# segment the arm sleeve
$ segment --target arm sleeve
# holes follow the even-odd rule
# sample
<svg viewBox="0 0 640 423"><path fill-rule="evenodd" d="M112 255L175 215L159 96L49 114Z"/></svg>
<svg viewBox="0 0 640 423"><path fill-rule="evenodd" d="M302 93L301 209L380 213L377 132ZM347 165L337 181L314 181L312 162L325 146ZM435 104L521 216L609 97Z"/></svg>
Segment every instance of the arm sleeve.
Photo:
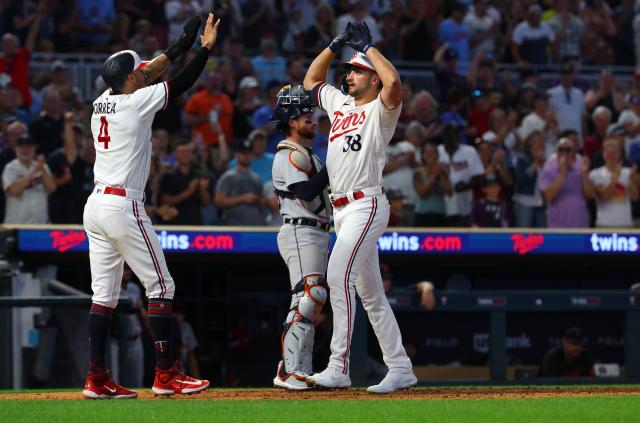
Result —
<svg viewBox="0 0 640 423"><path fill-rule="evenodd" d="M307 181L303 181L295 183L289 186L289 189L295 193L300 198L306 201L310 201L322 193L322 192L329 182L328 177L327 168L323 167L318 173L314 175Z"/></svg>
<svg viewBox="0 0 640 423"><path fill-rule="evenodd" d="M191 87L196 81L202 72L210 54L209 48L201 47L194 59L191 60L177 75L170 79L167 83L169 91L173 96L177 96L181 94Z"/></svg>

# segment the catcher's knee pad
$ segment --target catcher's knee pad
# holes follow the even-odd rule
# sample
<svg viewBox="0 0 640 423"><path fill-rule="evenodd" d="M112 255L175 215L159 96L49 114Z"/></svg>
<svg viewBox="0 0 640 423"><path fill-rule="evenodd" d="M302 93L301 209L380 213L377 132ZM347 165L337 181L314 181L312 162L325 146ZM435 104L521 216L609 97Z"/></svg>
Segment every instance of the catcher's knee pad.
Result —
<svg viewBox="0 0 640 423"><path fill-rule="evenodd" d="M326 300L327 294L326 284L322 275L309 275L296 285L293 291L292 305L284 326L283 339L283 357L286 372L307 375L312 373L312 356L315 331L313 323L316 319Z"/></svg>

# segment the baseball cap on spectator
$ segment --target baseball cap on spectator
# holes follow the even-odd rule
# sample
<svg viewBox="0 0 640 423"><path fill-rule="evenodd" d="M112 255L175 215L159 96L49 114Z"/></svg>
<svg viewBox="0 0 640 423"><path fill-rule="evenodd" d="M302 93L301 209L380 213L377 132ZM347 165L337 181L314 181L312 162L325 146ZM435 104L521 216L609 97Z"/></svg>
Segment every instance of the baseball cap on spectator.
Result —
<svg viewBox="0 0 640 423"><path fill-rule="evenodd" d="M580 344L584 344L586 341L586 336L584 332L581 328L577 327L571 327L564 333L563 339L572 343Z"/></svg>
<svg viewBox="0 0 640 423"><path fill-rule="evenodd" d="M259 129L254 129L249 133L248 138L251 141L258 137L262 137L266 139L267 135L266 134L263 130Z"/></svg>
<svg viewBox="0 0 640 423"><path fill-rule="evenodd" d="M239 142L235 145L234 151L237 152L251 152L253 149L252 143L250 139L246 139Z"/></svg>
<svg viewBox="0 0 640 423"><path fill-rule="evenodd" d="M443 55L443 59L447 61L459 59L459 55L458 53L453 47L449 47L444 51Z"/></svg>
<svg viewBox="0 0 640 423"><path fill-rule="evenodd" d="M21 134L16 140L16 145L35 145L38 143L28 134Z"/></svg>
<svg viewBox="0 0 640 423"><path fill-rule="evenodd" d="M61 60L57 60L53 62L52 63L51 68L51 72L55 72L61 70L66 70L67 68L67 66L65 62Z"/></svg>
<svg viewBox="0 0 640 423"><path fill-rule="evenodd" d="M530 82L526 82L521 85L520 90L521 91L531 90L535 92L536 90L537 92L537 85L534 83Z"/></svg>
<svg viewBox="0 0 640 423"><path fill-rule="evenodd" d="M495 183L499 183L496 175L494 172L490 172L486 174L485 174L482 183L483 181L483 185L486 186Z"/></svg>
<svg viewBox="0 0 640 423"><path fill-rule="evenodd" d="M242 78L239 84L239 89L248 88L254 88L259 86L258 82L256 78L252 76L244 76L246 77Z"/></svg>
<svg viewBox="0 0 640 423"><path fill-rule="evenodd" d="M460 119L458 114L455 114L451 112L444 112L439 116L439 120L443 123L448 124L450 124L458 128L464 128L467 126L465 121Z"/></svg>
<svg viewBox="0 0 640 423"><path fill-rule="evenodd" d="M573 151L574 146L573 142L568 138L567 137L563 137L558 140L556 144L556 148L558 151L558 149L570 147Z"/></svg>
<svg viewBox="0 0 640 423"><path fill-rule="evenodd" d="M252 124L254 128L260 128L272 122L271 118L273 113L268 107L263 107L255 111L252 117Z"/></svg>
<svg viewBox="0 0 640 423"><path fill-rule="evenodd" d="M626 130L623 126L618 123L611 123L607 128L606 132L606 136L624 136L628 135Z"/></svg>
<svg viewBox="0 0 640 423"><path fill-rule="evenodd" d="M491 131L487 131L482 135L482 139L484 142L491 143L495 142L497 139L497 135L495 132Z"/></svg>

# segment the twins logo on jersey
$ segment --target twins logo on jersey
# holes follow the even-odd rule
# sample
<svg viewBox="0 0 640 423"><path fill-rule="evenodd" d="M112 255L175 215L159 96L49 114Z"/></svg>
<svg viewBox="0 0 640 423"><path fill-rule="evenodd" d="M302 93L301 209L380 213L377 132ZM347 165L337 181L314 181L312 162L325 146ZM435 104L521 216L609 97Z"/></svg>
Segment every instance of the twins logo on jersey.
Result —
<svg viewBox="0 0 640 423"><path fill-rule="evenodd" d="M329 141L333 142L335 139L358 130L367 117L364 110L359 113L350 113L345 118L343 113L339 111L334 112L332 128L331 129L332 136L331 134Z"/></svg>

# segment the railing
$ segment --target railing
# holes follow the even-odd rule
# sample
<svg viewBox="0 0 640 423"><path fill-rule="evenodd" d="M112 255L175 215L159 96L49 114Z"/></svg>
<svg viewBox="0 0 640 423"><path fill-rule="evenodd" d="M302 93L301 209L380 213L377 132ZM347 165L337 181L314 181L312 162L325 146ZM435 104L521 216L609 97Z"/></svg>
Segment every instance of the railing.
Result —
<svg viewBox="0 0 640 423"><path fill-rule="evenodd" d="M108 54L44 53L34 53L32 57L31 68L32 75L38 73L49 73L52 61L57 60L62 60L68 65L69 71L73 76L75 84L80 90L85 101L92 101L95 94L95 81L100 75L103 61L107 58ZM425 89L431 92L437 92L437 84L435 78L435 66L433 62L394 61L403 80L408 81L414 89ZM540 88L548 88L557 83L560 66L553 64L535 66L539 74L538 81ZM634 68L623 66L607 66L603 68L615 74L616 80L625 93L630 89L633 78ZM602 66L586 65L580 67L580 79L586 81L592 86L596 86ZM495 69L510 80L517 81L521 67L515 64L503 63L497 63ZM306 60L308 65L311 60Z"/></svg>

